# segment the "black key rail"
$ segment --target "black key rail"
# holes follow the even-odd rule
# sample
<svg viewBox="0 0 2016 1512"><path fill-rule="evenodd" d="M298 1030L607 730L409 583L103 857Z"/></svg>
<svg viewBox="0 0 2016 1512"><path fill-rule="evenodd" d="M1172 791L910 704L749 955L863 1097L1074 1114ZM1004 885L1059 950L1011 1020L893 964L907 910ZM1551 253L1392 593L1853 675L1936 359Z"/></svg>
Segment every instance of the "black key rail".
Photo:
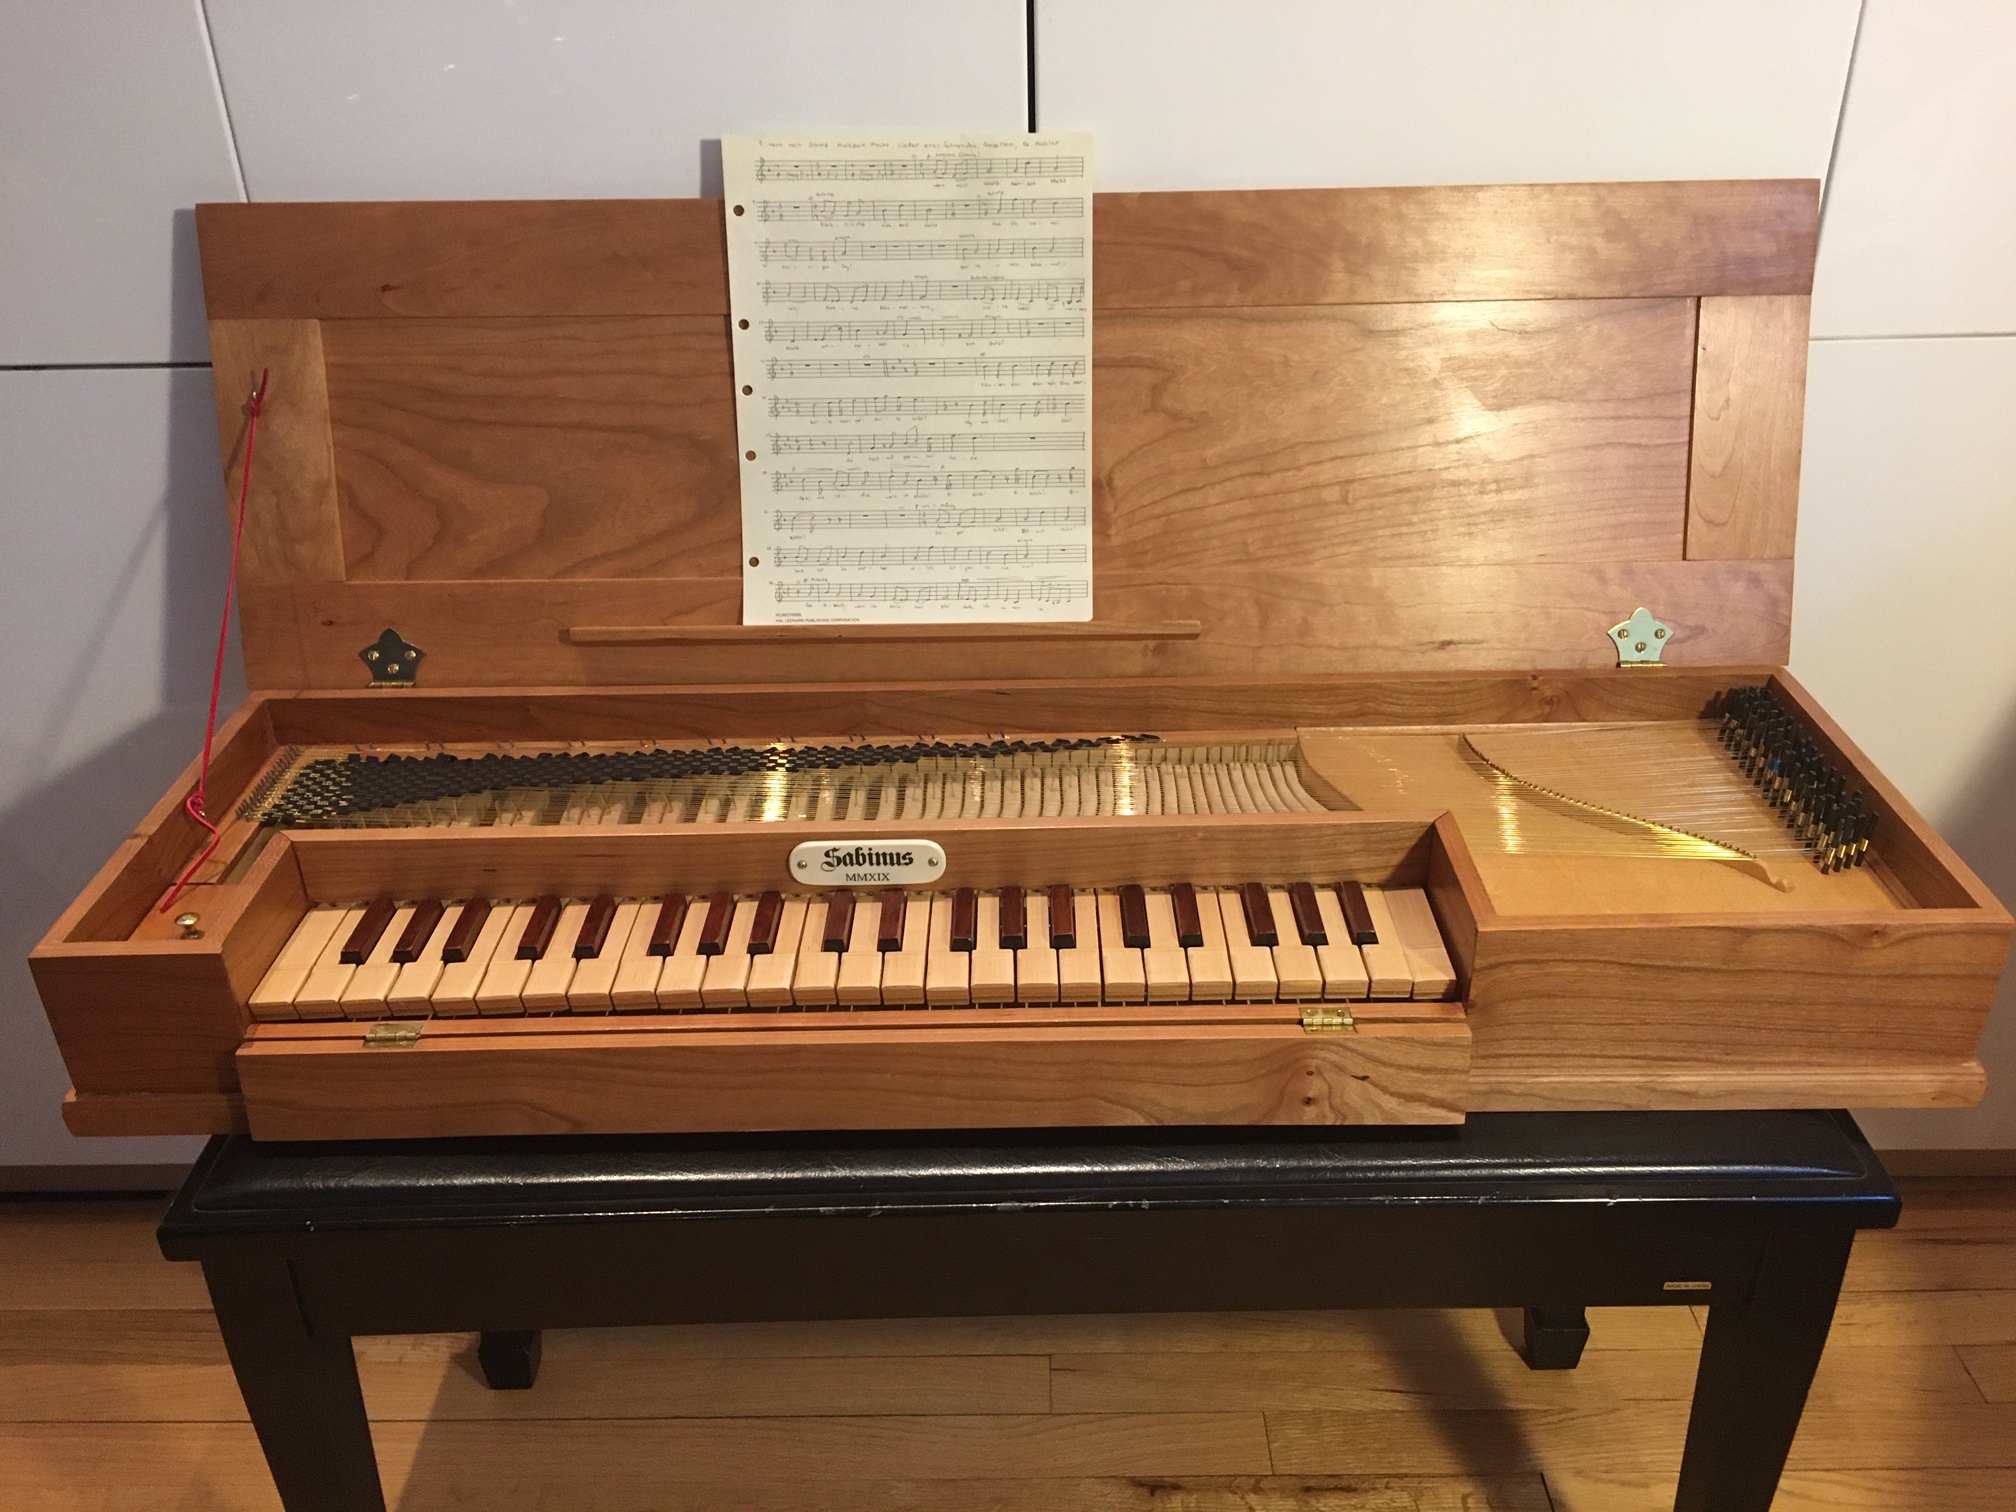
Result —
<svg viewBox="0 0 2016 1512"><path fill-rule="evenodd" d="M169 1259L201 1261L233 1367L287 1512L382 1512L384 1503L350 1342L358 1334L475 1331L490 1385L535 1389L540 1329L705 1322L1039 1314L1481 1306L1525 1308L1526 1359L1536 1368L1571 1368L1579 1358L1589 1305L1708 1305L1708 1320L1675 1505L1684 1512L1763 1512L1769 1506L1824 1344L1855 1231L1895 1224L1901 1203L1880 1163L1844 1112L1490 1114L1451 1129L1042 1130L845 1136L571 1137L338 1144L260 1144L239 1135L212 1140L160 1227L159 1244Z"/></svg>

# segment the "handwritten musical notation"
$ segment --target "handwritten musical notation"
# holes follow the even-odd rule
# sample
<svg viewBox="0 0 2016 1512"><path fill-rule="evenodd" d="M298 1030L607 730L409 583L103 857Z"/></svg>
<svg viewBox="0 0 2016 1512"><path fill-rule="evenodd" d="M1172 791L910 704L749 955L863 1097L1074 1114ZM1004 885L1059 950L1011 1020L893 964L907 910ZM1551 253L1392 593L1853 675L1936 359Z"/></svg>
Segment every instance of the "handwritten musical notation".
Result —
<svg viewBox="0 0 2016 1512"><path fill-rule="evenodd" d="M1084 335L1086 322L1083 314L1064 317L995 317L907 318L873 321L764 321L764 340L772 342L837 342L983 340L1007 337L1074 338Z"/></svg>
<svg viewBox="0 0 2016 1512"><path fill-rule="evenodd" d="M1052 356L949 358L904 357L793 359L771 359L763 364L766 375L773 380L922 378L927 379L1024 380L1082 380L1089 366L1089 358Z"/></svg>
<svg viewBox="0 0 2016 1512"><path fill-rule="evenodd" d="M972 456L987 452L1082 451L1086 440L1083 431L1055 431L1031 433L933 433L914 428L905 433L827 434L769 433L766 438L769 450L775 455L833 454L852 456L882 453L922 453L927 455Z"/></svg>
<svg viewBox="0 0 2016 1512"><path fill-rule="evenodd" d="M724 138L723 165L743 513L745 623L899 622L1090 619L1092 591L1090 404L1090 140L1083 133L1024 136Z"/></svg>
<svg viewBox="0 0 2016 1512"><path fill-rule="evenodd" d="M870 491L875 493L996 491L1007 489L1034 491L1083 488L1087 479L1083 468L1031 469L988 469L957 472L918 468L881 471L817 469L772 472L770 480L772 491L808 493L822 496L832 492Z"/></svg>
<svg viewBox="0 0 2016 1512"><path fill-rule="evenodd" d="M1024 397L921 395L889 395L837 398L789 398L771 395L767 411L772 419L868 420L941 418L990 421L1084 416L1088 408L1084 393L1050 393Z"/></svg>
<svg viewBox="0 0 2016 1512"><path fill-rule="evenodd" d="M967 278L952 280L917 278L904 280L789 282L764 282L759 286L764 304L893 304L967 301L993 304L1042 303L1050 305L1084 303L1086 286L1082 279Z"/></svg>
<svg viewBox="0 0 2016 1512"><path fill-rule="evenodd" d="M1083 603L1090 598L1090 583L1076 578L990 578L977 576L941 581L840 582L816 580L777 584L774 591L777 604L799 603L832 607L865 605L936 607L960 606L1023 610L1038 606L1057 607Z"/></svg>
<svg viewBox="0 0 2016 1512"><path fill-rule="evenodd" d="M827 530L855 530L898 533L903 537L958 535L971 530L994 531L1083 533L1089 530L1090 510L1085 504L1066 505L1020 505L987 507L915 506L909 508L772 510L769 524L777 536L810 537Z"/></svg>
<svg viewBox="0 0 2016 1512"><path fill-rule="evenodd" d="M757 200L754 207L757 221L777 223L795 222L840 223L859 225L930 223L948 220L1012 221L1082 219L1087 211L1084 196L1014 198L999 193L968 200L918 199L914 200L838 199L823 197L798 201Z"/></svg>
<svg viewBox="0 0 2016 1512"><path fill-rule="evenodd" d="M757 158L750 173L754 182L865 181L943 180L964 184L983 179L1016 180L1082 179L1088 175L1087 158L1076 155L996 155L973 152L918 153L903 157L823 158Z"/></svg>
<svg viewBox="0 0 2016 1512"><path fill-rule="evenodd" d="M908 261L955 262L962 266L1022 261L1067 263L1085 261L1087 244L1085 237L1007 237L865 241L843 236L831 240L799 239L757 241L756 251L763 265L779 262L850 263Z"/></svg>
<svg viewBox="0 0 2016 1512"><path fill-rule="evenodd" d="M1081 544L1036 544L1026 540L1013 544L978 546L931 545L917 546L798 546L778 548L775 553L779 566L815 570L899 566L964 567L1081 564L1089 560L1089 547Z"/></svg>

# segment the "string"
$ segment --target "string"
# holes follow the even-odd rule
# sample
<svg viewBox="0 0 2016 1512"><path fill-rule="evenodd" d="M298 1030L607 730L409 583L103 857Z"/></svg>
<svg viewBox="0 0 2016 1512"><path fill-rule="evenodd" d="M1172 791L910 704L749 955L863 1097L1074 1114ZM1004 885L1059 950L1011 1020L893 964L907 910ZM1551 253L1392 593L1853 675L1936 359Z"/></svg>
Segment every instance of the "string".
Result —
<svg viewBox="0 0 2016 1512"><path fill-rule="evenodd" d="M228 633L246 511L257 429L271 369L262 369L260 382L247 401L248 428L229 566L197 785L184 802L185 813L210 834L209 842L183 873L157 909L165 914L221 844L221 829L207 817L207 785L228 643Z"/></svg>
<svg viewBox="0 0 2016 1512"><path fill-rule="evenodd" d="M1703 848L1692 853L1708 858L1724 861L1756 876L1782 891L1790 891L1790 885L1776 877L1767 865L1752 852L1724 841L1627 811L1575 796L1512 772L1486 754L1465 734L1459 738L1463 748L1498 775L1512 783L1560 803L1609 819L1636 826L1685 845L1690 841Z"/></svg>

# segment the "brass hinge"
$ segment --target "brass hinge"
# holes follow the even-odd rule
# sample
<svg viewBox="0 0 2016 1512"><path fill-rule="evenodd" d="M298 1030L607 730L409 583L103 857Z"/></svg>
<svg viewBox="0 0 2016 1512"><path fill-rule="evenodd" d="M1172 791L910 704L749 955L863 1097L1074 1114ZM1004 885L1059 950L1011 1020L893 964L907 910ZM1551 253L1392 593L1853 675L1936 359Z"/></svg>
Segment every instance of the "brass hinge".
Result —
<svg viewBox="0 0 2016 1512"><path fill-rule="evenodd" d="M421 1036L423 1025L419 1023L380 1022L372 1024L365 1033L363 1043L367 1048L405 1048L413 1046Z"/></svg>
<svg viewBox="0 0 2016 1512"><path fill-rule="evenodd" d="M1671 627L1656 619L1647 608L1640 605L1628 619L1612 627L1608 633L1615 645L1619 666L1658 666L1671 633Z"/></svg>
<svg viewBox="0 0 2016 1512"><path fill-rule="evenodd" d="M359 655L366 665L370 675L372 687L412 687L416 685L418 662L425 654L421 649L406 641L395 629L387 627L376 641L360 650Z"/></svg>
<svg viewBox="0 0 2016 1512"><path fill-rule="evenodd" d="M1303 1008L1300 1022L1307 1033L1335 1033L1348 1032L1353 1029L1353 1020L1348 1010L1330 1005L1310 1005Z"/></svg>

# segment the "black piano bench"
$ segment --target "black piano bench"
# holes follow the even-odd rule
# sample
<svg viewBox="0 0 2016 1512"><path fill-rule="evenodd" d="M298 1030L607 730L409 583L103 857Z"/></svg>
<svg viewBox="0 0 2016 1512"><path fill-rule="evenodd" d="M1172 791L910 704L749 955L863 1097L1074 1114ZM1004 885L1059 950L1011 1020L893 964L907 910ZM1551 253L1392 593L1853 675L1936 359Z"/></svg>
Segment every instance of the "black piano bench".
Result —
<svg viewBox="0 0 2016 1512"><path fill-rule="evenodd" d="M287 1512L382 1512L384 1504L350 1340L355 1334L473 1331L492 1387L532 1388L541 1328L749 1321L1035 1314L1422 1307L1525 1308L1528 1364L1569 1369L1581 1355L1587 1306L1707 1303L1709 1313L1675 1506L1685 1512L1766 1512L1821 1353L1856 1230L1895 1224L1901 1203L1880 1163L1844 1112L1481 1114L1451 1129L1046 1130L924 1134L533 1138L338 1144L261 1144L237 1135L212 1140L159 1228L165 1256L201 1262L233 1368Z"/></svg>

